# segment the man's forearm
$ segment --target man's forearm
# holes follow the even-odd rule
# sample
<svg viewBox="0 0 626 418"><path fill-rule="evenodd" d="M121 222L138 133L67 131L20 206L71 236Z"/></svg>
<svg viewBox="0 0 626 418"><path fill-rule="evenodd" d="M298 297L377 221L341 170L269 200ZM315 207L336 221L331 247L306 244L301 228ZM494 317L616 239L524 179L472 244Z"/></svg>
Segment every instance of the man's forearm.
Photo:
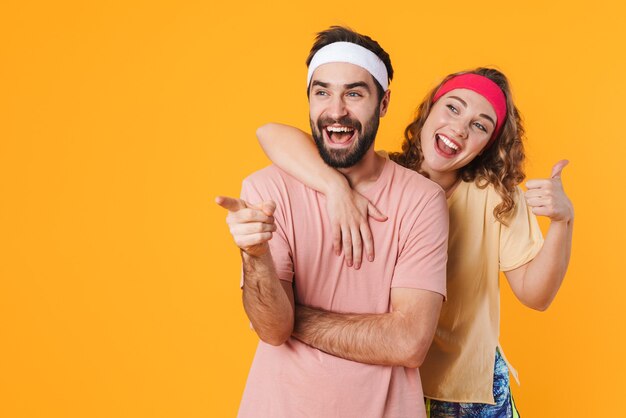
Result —
<svg viewBox="0 0 626 418"><path fill-rule="evenodd" d="M287 284L282 284L276 273L269 249L265 254L255 257L242 252L244 280L243 291L243 302L244 308L256 332L264 342L274 345L279 345L286 341L292 334L294 318L293 296L286 289Z"/></svg>
<svg viewBox="0 0 626 418"><path fill-rule="evenodd" d="M416 330L412 324L416 318L411 318L399 311L381 314L347 314L330 312L298 305L296 311L293 337L320 350L338 357L367 364L390 365L395 366L416 367L420 365L432 339L436 322L425 320L423 326L427 330L421 332Z"/></svg>

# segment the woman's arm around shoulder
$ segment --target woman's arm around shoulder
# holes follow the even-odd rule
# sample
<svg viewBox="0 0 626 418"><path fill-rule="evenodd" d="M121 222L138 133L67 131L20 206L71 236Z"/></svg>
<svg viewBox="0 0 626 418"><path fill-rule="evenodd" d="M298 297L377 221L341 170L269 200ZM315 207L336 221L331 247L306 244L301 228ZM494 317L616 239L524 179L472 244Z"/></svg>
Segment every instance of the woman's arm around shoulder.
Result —
<svg viewBox="0 0 626 418"><path fill-rule="evenodd" d="M258 128L257 136L264 152L273 163L309 187L325 195L327 202L327 209L332 226L334 252L338 255L343 251L348 266L360 267L364 251L366 256L371 262L374 258L373 240L368 222L368 215L378 221L386 221L386 217L364 197L351 189L347 180L340 172L326 164L321 158L311 135L291 126L274 123L269 123Z"/></svg>

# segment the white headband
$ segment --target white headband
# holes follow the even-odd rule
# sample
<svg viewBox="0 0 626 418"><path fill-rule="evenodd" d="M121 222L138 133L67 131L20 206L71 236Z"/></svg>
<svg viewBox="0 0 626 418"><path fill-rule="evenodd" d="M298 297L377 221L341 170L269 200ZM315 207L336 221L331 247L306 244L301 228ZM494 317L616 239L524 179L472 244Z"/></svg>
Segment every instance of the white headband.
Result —
<svg viewBox="0 0 626 418"><path fill-rule="evenodd" d="M309 65L307 77L307 87L309 86L313 73L317 67L328 63L343 62L356 65L368 71L380 84L385 92L388 87L388 73L385 65L378 56L368 49L359 45L349 42L336 42L325 46L318 51L312 59Z"/></svg>

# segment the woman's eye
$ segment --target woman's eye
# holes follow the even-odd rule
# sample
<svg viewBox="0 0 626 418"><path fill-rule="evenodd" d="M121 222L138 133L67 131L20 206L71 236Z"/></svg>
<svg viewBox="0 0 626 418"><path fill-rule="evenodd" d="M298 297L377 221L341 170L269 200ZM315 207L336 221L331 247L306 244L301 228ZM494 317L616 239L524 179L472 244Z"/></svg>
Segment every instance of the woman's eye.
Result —
<svg viewBox="0 0 626 418"><path fill-rule="evenodd" d="M474 125L479 129L484 132L487 132L487 130L485 126L478 122L475 122Z"/></svg>
<svg viewBox="0 0 626 418"><path fill-rule="evenodd" d="M456 107L450 104L447 105L447 106L453 113L458 114L458 111Z"/></svg>

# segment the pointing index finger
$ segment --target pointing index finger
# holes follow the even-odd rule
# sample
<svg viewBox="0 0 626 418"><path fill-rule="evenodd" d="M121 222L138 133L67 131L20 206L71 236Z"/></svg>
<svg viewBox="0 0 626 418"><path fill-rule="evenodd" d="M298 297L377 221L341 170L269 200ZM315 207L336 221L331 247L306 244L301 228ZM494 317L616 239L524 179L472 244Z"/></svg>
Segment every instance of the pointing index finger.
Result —
<svg viewBox="0 0 626 418"><path fill-rule="evenodd" d="M247 207L246 203L241 199L237 199L225 196L218 196L214 199L217 204L231 212L235 212Z"/></svg>

